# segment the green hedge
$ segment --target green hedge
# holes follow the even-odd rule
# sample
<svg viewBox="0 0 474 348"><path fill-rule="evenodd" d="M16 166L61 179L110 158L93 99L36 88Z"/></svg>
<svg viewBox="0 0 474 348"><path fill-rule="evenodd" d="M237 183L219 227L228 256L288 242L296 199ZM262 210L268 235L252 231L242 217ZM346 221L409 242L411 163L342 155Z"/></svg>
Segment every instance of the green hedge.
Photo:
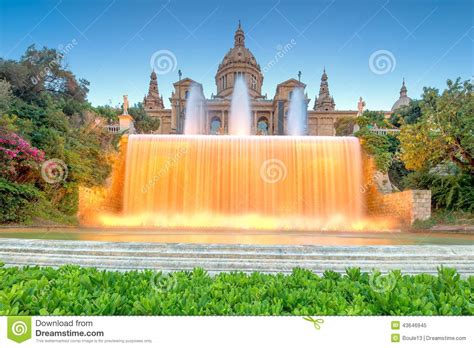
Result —
<svg viewBox="0 0 474 348"><path fill-rule="evenodd" d="M474 276L463 280L454 269L441 268L437 276L424 274L416 275L403 275L397 270L381 277L380 273L363 273L357 268L348 269L344 275L327 270L322 277L307 270L295 269L291 275L252 273L221 273L212 277L200 268L190 272L177 272L166 275L159 272L147 271L113 272L73 266L65 266L58 269L34 267L27 267L22 269L0 267L0 315L184 315L474 315L473 298Z"/></svg>
<svg viewBox="0 0 474 348"><path fill-rule="evenodd" d="M32 185L30 184L23 184L13 183L0 177L0 223L23 222L27 220L31 217L31 211L33 204L41 198L41 192Z"/></svg>

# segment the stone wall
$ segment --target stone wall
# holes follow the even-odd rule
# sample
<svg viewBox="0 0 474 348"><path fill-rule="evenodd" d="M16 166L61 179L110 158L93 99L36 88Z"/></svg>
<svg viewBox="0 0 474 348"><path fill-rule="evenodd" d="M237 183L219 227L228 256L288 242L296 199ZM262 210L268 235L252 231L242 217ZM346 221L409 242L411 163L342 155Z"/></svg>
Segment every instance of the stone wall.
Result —
<svg viewBox="0 0 474 348"><path fill-rule="evenodd" d="M407 191L398 192L386 194L382 194L367 201L367 207L369 215L385 217L383 216L398 218L403 224L411 224L416 220L425 220L431 217L431 191L427 190L409 190Z"/></svg>
<svg viewBox="0 0 474 348"><path fill-rule="evenodd" d="M386 193L382 193L379 187L380 183L383 178L380 173L376 169L373 159L364 154L363 159L364 166L363 171L363 181L362 191L365 195L366 211L369 216L384 217L394 218L405 224L411 224L416 220L425 220L431 217L431 190L409 190L400 192Z"/></svg>

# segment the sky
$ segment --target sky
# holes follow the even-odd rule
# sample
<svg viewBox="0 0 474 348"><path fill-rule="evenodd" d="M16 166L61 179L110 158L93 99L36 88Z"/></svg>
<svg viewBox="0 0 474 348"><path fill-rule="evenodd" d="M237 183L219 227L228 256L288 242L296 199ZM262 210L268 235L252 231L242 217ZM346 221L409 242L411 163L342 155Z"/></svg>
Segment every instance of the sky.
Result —
<svg viewBox="0 0 474 348"><path fill-rule="evenodd" d="M153 65L157 71L159 89L168 108L173 84L178 80L178 69L183 75L203 84L205 95L209 98L216 90L214 77L221 59L233 45L233 38L239 19L246 36L246 45L254 54L264 73L263 93L273 98L277 84L291 78L298 78L299 70L312 104L319 90L320 78L325 66L329 79L329 88L338 110L357 109L358 98L362 96L370 110L389 110L398 97L403 77L410 97L419 98L425 85L443 89L448 78L472 79L473 74L474 2L470 0L371 0L359 1L337 0L271 0L172 1L128 0L0 0L0 56L4 59L19 59L30 44L64 50L67 66L78 77L90 81L89 101L94 105L119 105L124 94L128 95L131 104L142 101L148 89L149 78Z"/></svg>

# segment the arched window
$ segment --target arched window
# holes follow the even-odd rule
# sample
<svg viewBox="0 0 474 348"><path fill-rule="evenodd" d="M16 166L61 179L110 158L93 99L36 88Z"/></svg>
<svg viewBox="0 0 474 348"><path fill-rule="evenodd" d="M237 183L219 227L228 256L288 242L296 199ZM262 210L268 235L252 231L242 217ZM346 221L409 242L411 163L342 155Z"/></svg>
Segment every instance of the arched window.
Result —
<svg viewBox="0 0 474 348"><path fill-rule="evenodd" d="M187 99L189 94L189 92L187 89L185 92L185 99Z"/></svg>
<svg viewBox="0 0 474 348"><path fill-rule="evenodd" d="M265 117L261 117L258 119L257 126L257 135L269 135L269 123L267 118Z"/></svg>
<svg viewBox="0 0 474 348"><path fill-rule="evenodd" d="M222 134L222 123L220 118L216 116L211 119L210 128L210 133L214 135Z"/></svg>

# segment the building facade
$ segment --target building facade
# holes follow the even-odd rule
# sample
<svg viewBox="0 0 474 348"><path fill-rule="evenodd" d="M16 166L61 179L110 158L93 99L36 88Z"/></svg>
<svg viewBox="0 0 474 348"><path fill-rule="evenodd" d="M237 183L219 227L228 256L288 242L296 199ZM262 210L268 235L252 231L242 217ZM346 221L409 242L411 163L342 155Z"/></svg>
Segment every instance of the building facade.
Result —
<svg viewBox="0 0 474 348"><path fill-rule="evenodd" d="M205 107L207 111L206 124L207 134L227 134L234 82L239 77L243 77L247 83L252 113L252 133L259 135L286 135L287 123L287 115L292 91L296 88L301 88L305 91L307 85L296 79L289 79L277 85L272 100L261 94L264 78L260 66L252 53L245 45L245 35L240 23L234 35L234 46L227 52L219 65L215 76L216 92L210 99L204 99ZM186 101L188 92L193 84L197 84L202 87L198 82L188 78L181 79L173 84L174 89L170 98L171 109L164 108L163 97L159 92L156 72L152 71L150 78L149 89L143 101L144 107L149 115L160 119L160 126L156 133L161 134L182 134L184 129ZM308 135L335 136L335 122L341 117L356 117L362 110L336 110L334 99L329 92L328 76L324 68L321 79L319 92L315 97L312 109L307 110L307 122L306 129ZM305 92L306 104L310 105L311 100ZM403 83L405 97L407 89Z"/></svg>

